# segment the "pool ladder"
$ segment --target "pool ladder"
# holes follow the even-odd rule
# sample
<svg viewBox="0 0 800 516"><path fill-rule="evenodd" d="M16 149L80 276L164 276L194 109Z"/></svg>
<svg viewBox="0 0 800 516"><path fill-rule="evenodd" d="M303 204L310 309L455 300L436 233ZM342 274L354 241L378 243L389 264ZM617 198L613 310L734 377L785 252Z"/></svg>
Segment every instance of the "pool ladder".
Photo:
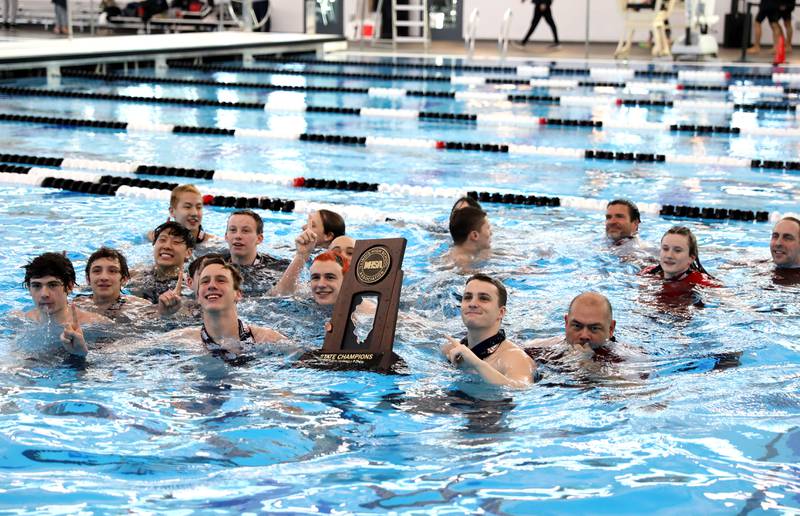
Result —
<svg viewBox="0 0 800 516"><path fill-rule="evenodd" d="M504 61L507 55L509 43L509 35L513 14L512 9L508 8L504 14L498 38L498 49L500 61Z"/></svg>
<svg viewBox="0 0 800 516"><path fill-rule="evenodd" d="M392 0L392 13L393 47L398 43L412 42L413 43L423 43L427 51L430 41L430 28L429 21L428 4L427 0ZM399 29L406 28L409 33L401 35ZM406 19L397 20L402 12L406 15Z"/></svg>
<svg viewBox="0 0 800 516"><path fill-rule="evenodd" d="M469 18L465 27L464 33L465 49L467 53L467 59L472 59L474 55L476 37L477 29L479 22L480 13L478 8L474 8L470 14Z"/></svg>

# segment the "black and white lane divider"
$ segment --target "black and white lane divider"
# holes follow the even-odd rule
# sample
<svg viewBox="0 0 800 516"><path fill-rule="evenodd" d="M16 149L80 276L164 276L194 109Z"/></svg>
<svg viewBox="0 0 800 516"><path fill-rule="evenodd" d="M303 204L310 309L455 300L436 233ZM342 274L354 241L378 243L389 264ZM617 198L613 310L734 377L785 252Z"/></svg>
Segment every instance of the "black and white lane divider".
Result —
<svg viewBox="0 0 800 516"><path fill-rule="evenodd" d="M334 134L302 133L283 130L239 129L171 125L140 122L134 123L126 122L87 120L0 113L0 121L44 124L74 128L109 129L130 132L170 132L175 134L238 137L272 140L295 140L317 143L352 145L366 147L380 147L475 151L546 156L579 159L593 159L638 162L658 162L737 167L772 168L787 170L800 170L800 162L752 159L721 156L642 153L530 145L524 144L468 142L374 136L354 136Z"/></svg>
<svg viewBox="0 0 800 516"><path fill-rule="evenodd" d="M459 188L430 187L406 185L370 183L304 177L290 178L261 174L194 169L183 169L126 163L109 166L115 162L79 159L45 158L30 156L0 155L0 161L20 161L61 160L61 170L0 164L0 183L24 184L55 188L84 193L137 197L168 201L171 191L179 183L145 180L134 177L122 177L89 172L63 169L65 165L76 167L83 164L85 168L104 168L118 171L126 169L140 175L170 175L179 171L181 177L267 183L287 187L327 189L384 193L388 195L455 199L467 195L483 202L525 206L563 207L591 211L605 211L607 200L568 196L548 196L497 191L482 191ZM773 212L647 203L639 203L639 211L650 214L695 219L753 221L763 222L779 220L784 214ZM263 197L242 196L235 193L203 187L208 192L203 198L207 205L241 208L256 208L287 212L298 211L311 211L320 204L306 201L288 201ZM371 220L382 220L379 211L363 207L354 207L361 217Z"/></svg>

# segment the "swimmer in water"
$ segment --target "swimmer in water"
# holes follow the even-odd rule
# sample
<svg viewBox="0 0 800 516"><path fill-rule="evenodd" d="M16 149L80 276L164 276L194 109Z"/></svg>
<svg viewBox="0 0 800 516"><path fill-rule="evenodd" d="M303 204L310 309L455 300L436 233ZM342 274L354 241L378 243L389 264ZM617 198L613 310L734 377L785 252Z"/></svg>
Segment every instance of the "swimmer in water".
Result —
<svg viewBox="0 0 800 516"><path fill-rule="evenodd" d="M158 226L154 231L155 238L153 245L154 266L148 269L140 269L133 272L129 286L130 292L151 302L157 304L160 295L169 290L175 289L179 274L191 254L194 247L194 240L189 230L177 222L171 221Z"/></svg>
<svg viewBox="0 0 800 516"><path fill-rule="evenodd" d="M328 250L336 252L352 261L356 240L351 237L346 235L342 235L334 239L329 245Z"/></svg>
<svg viewBox="0 0 800 516"><path fill-rule="evenodd" d="M99 314L114 320L121 316L130 319L126 312L152 306L148 300L136 296L122 294L122 288L130 278L130 274L125 256L117 250L105 247L101 247L88 258L85 270L86 279L92 291L91 295L82 295L75 298L74 304L81 309Z"/></svg>
<svg viewBox="0 0 800 516"><path fill-rule="evenodd" d="M616 340L614 336L616 325L611 304L606 297L596 292L585 292L577 296L570 302L568 310L564 317L565 329L565 335L531 341L525 348L539 359L540 354L558 350L563 352L564 342L571 353L595 360L605 359L613 356Z"/></svg>
<svg viewBox="0 0 800 516"><path fill-rule="evenodd" d="M611 251L616 254L624 256L634 254L643 249L638 233L641 218L639 209L633 202L625 199L616 199L609 202L606 207L605 222L605 232Z"/></svg>
<svg viewBox="0 0 800 516"><path fill-rule="evenodd" d="M193 297L185 297L183 293L182 274L179 270L179 279L174 289L166 291L159 296L158 313L161 317L179 316L189 320L199 320L201 316L201 309L197 300L198 296L197 290L199 285L200 273L205 266L212 263L223 264L228 263L224 255L217 253L210 253L194 259L189 265L185 284L192 290Z"/></svg>
<svg viewBox="0 0 800 516"><path fill-rule="evenodd" d="M345 222L341 215L330 210L320 209L309 214L306 224L302 226L303 231L312 231L316 236L316 247L327 248L334 239L345 234L346 227Z"/></svg>
<svg viewBox="0 0 800 516"><path fill-rule="evenodd" d="M770 249L772 260L775 266L773 277L774 283L782 285L795 285L800 283L800 219L793 217L784 217L775 225L771 234Z"/></svg>
<svg viewBox="0 0 800 516"><path fill-rule="evenodd" d="M61 329L60 341L66 351L72 355L84 356L89 352L81 326L86 324L101 323L111 323L109 319L101 315L79 309L74 304L68 305L68 296L76 284L76 275L71 261L62 254L49 252L38 256L25 266L25 277L23 283L28 290L36 307L25 313L24 317L47 328L53 326Z"/></svg>
<svg viewBox="0 0 800 516"><path fill-rule="evenodd" d="M667 231L662 238L659 257L659 265L649 267L642 271L642 275L653 275L658 276L664 280L663 294L672 295L680 295L690 292L694 286L713 287L718 287L722 285L708 274L700 262L698 246L696 237L689 228L682 226L674 226Z"/></svg>
<svg viewBox="0 0 800 516"><path fill-rule="evenodd" d="M486 212L478 208L467 206L467 207L454 211L450 218L449 227L454 244L449 253L450 260L462 269L468 268L476 262L487 259L491 253L491 245L492 231Z"/></svg>
<svg viewBox="0 0 800 516"><path fill-rule="evenodd" d="M269 328L246 324L239 319L236 305L242 299L241 284L242 278L235 266L228 263L210 263L205 265L199 275L198 300L203 312L201 327L181 330L172 333L173 337L190 339L194 342L200 342L210 352L227 360L233 360L248 351L248 346L264 343L272 343L287 339L282 334Z"/></svg>
<svg viewBox="0 0 800 516"><path fill-rule="evenodd" d="M348 271L350 264L350 260L340 254L333 251L327 251L315 257L310 268L310 286L313 300L319 305L326 306L335 304L338 298L344 279L344 274Z"/></svg>
<svg viewBox="0 0 800 516"><path fill-rule="evenodd" d="M775 268L784 269L795 269L800 268L800 219L793 217L784 217L774 226L771 237L770 244L770 250Z"/></svg>
<svg viewBox="0 0 800 516"><path fill-rule="evenodd" d="M442 346L441 351L453 365L474 370L489 384L521 388L529 386L533 383L536 364L521 348L506 338L501 326L506 312L507 291L502 283L495 279L483 274L475 274L467 280L462 298L461 307L462 320L467 328L467 336L460 341L449 337L447 343Z"/></svg>
<svg viewBox="0 0 800 516"><path fill-rule="evenodd" d="M203 210L203 199L200 191L193 184L183 184L173 189L171 194L169 212L170 218L188 229L195 242L195 248L199 250L206 246L219 244L220 238L205 231L202 226ZM152 231L148 233L148 239L152 242L156 237Z"/></svg>
<svg viewBox="0 0 800 516"><path fill-rule="evenodd" d="M451 209L450 216L451 218L456 211L466 207L471 207L482 210L482 206L480 204L477 200L469 196L465 196L458 199L453 205Z"/></svg>
<svg viewBox="0 0 800 516"><path fill-rule="evenodd" d="M275 288L277 293L280 289L276 286L289 269L289 276L295 273L294 268L301 269L313 249L313 245L306 252L303 246L298 244L296 256L293 262L276 258L265 253L258 252L258 245L262 243L264 238L263 231L264 226L262 218L252 210L239 210L232 213L228 219L225 238L230 250L225 258L238 267L243 277L242 292L248 295L265 293ZM316 242L316 236L310 231L304 231L295 241L302 240L303 243ZM295 261L300 262L298 268Z"/></svg>

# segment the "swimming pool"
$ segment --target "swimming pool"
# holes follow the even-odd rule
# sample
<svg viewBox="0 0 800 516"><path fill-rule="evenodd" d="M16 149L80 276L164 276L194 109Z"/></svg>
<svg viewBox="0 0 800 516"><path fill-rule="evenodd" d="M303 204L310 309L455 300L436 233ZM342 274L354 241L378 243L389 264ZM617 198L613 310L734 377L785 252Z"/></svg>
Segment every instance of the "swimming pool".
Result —
<svg viewBox="0 0 800 516"><path fill-rule="evenodd" d="M401 236L408 239L402 309L415 319L398 325L396 350L409 363L410 375L306 371L282 356L266 356L236 368L176 347L154 330L93 351L86 370L19 359L42 340L28 334L11 312L30 306L19 266L41 251L66 249L81 276L86 257L100 245L118 246L134 264L150 263L151 249L142 235L165 219L165 202L131 191L129 196L89 195L16 183L0 183L2 324L0 507L19 513L220 512L460 513L791 512L800 508L800 422L797 287L775 285L768 262L769 222L643 216L642 238L655 243L669 226L684 222L697 232L704 264L726 287L704 295L704 306L660 306L650 281L636 275L637 267L609 253L602 238L603 213L591 200L629 197L642 204L705 207L785 213L798 210L798 171L785 167L750 167L750 160L796 161L799 139L794 111L750 110L720 104L792 103L795 93L753 88L733 91L683 89L645 93L641 84L540 88L514 84L453 84L443 81L273 74L171 67L166 77L195 83L161 83L150 69L130 73L153 80L113 81L64 75L59 90L134 96L266 103L269 110L33 95L29 92L3 93L3 114L126 122L136 125L123 131L41 123L0 121L4 154L82 159L85 166L66 169L133 177L102 161L242 172L193 181L204 191L295 200L295 212L260 210L266 222L264 249L286 258L311 202L335 204L355 238ZM444 334L462 334L456 298L465 278L440 263L450 241L444 227L455 189L559 197L562 207L488 203L498 255L484 266L511 289L506 330L516 342L560 333L567 303L578 292L594 288L608 295L614 306L618 337L647 351L649 360L585 375L551 372L525 393L492 389L463 378L445 364L437 348ZM306 348L321 345L323 315L300 298L247 300L240 309L244 319L278 328ZM291 70L510 78L499 71L394 67L392 62L361 58L372 65L256 63ZM295 177L369 182L397 187L366 192L293 187ZM560 62L546 79L633 83L630 77L560 71L581 66ZM159 132L157 124L275 131L229 136ZM401 117L402 109L449 114L515 114L518 123L490 117L473 121ZM589 149L670 156L670 162L586 159L581 153ZM373 145L325 143L288 138L299 133L388 138ZM199 80L300 87L373 88L371 93L211 86ZM722 85L713 73L700 77L635 77L636 82ZM744 128L741 134L698 134L669 130L671 123ZM508 152L436 149L436 141L510 145ZM303 111L303 106L388 109L373 116ZM204 226L221 235L230 208L207 207ZM427 92L485 92L463 98L401 95L391 88ZM676 101L674 107L617 105L617 97ZM603 128L538 123L539 118L604 121ZM509 102L496 93L585 99ZM19 88L45 89L42 77L4 83ZM739 367L725 367L718 357L742 351ZM788 129L771 135L744 131L753 128ZM735 160L701 164L703 155ZM139 176L152 180L184 181L171 176ZM767 86L766 77L737 80Z"/></svg>

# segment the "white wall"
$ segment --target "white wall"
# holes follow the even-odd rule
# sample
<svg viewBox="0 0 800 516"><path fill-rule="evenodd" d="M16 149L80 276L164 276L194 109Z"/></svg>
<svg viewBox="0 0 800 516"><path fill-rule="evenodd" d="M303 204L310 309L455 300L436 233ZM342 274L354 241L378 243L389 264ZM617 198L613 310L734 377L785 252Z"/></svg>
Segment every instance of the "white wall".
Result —
<svg viewBox="0 0 800 516"><path fill-rule="evenodd" d="M305 0L270 0L270 5L272 9L271 20L271 31L277 32L300 33L304 32L304 21L303 17Z"/></svg>
<svg viewBox="0 0 800 516"><path fill-rule="evenodd" d="M590 21L589 40L597 42L617 42L622 32L622 16L619 10L619 0L553 0L552 9L561 40L567 42L580 42L585 40L585 20L587 2L590 7ZM513 14L511 33L512 39L519 40L524 36L529 26L533 13L533 4L528 0L464 0L463 15L465 21L474 8L478 8L480 12L480 21L477 35L478 39L496 40L505 10L511 7ZM305 0L271 0L273 12L272 30L278 32L304 32L303 7ZM717 0L715 9L721 20L714 26L714 33L718 41L722 41L724 16L730 8L730 0ZM684 4L679 2L671 18L674 35L684 26ZM542 20L531 38L532 41L550 41L552 37L548 25ZM344 3L345 27L347 22L355 13L357 0L336 0ZM769 41L771 37L769 29L765 25L764 40ZM636 34L635 39L640 42L647 38L647 34Z"/></svg>
<svg viewBox="0 0 800 516"><path fill-rule="evenodd" d="M616 42L622 33L623 23L618 0L560 0L553 0L552 10L561 41L576 42L585 40L586 10L587 2L590 7L590 19L589 40L597 42ZM533 15L533 4L528 0L464 0L464 17L468 17L474 8L478 8L480 13L479 39L497 39L498 34L505 9L512 8L513 20L510 35L517 40L521 39L527 31ZM730 0L717 0L715 11L720 15L720 22L713 27L718 41L722 41L724 15L730 10ZM670 18L674 34L679 27L684 27L684 4L679 2ZM534 41L549 41L553 38L546 23L543 19L530 39ZM635 40L642 40L647 38L646 34L636 35Z"/></svg>

